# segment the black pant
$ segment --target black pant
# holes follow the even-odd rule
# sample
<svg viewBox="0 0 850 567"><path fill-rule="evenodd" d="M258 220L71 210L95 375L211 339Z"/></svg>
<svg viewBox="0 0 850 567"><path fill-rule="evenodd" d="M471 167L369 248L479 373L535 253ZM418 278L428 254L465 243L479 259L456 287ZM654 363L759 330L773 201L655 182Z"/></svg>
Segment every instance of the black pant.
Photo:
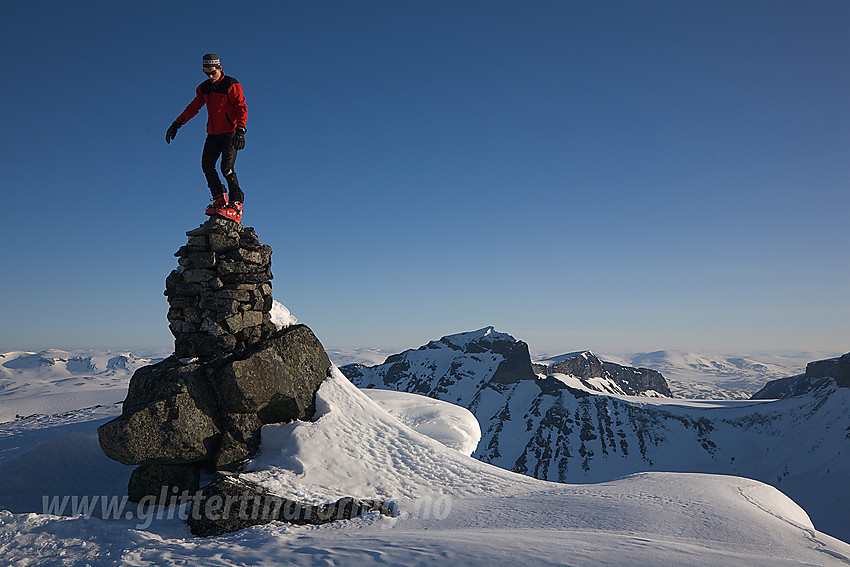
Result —
<svg viewBox="0 0 850 567"><path fill-rule="evenodd" d="M244 202L244 195L239 186L234 169L237 152L232 146L233 132L223 134L211 134L207 136L203 150L201 164L213 197L224 193L225 189L219 177L215 167L217 159L221 157L220 169L227 183L229 192L229 202L235 201Z"/></svg>

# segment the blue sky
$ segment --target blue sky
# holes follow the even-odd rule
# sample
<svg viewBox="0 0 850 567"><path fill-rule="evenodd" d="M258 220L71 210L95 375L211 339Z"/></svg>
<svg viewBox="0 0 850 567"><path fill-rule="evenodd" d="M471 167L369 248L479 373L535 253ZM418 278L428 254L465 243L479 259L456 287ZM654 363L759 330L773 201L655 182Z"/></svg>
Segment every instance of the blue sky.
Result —
<svg viewBox="0 0 850 567"><path fill-rule="evenodd" d="M243 86L249 107L247 144L235 167L246 195L244 222L273 248L274 294L329 347L411 348L446 334L493 325L541 350L722 350L785 349L850 350L850 268L848 264L850 181L850 3L843 1L445 1L57 2L4 0L0 5L6 129L0 139L7 215L0 225L5 254L0 282L0 351L16 349L170 346L163 289L186 231L200 225L209 195L199 166L206 110L166 145L163 134L202 80L200 56L213 51Z"/></svg>

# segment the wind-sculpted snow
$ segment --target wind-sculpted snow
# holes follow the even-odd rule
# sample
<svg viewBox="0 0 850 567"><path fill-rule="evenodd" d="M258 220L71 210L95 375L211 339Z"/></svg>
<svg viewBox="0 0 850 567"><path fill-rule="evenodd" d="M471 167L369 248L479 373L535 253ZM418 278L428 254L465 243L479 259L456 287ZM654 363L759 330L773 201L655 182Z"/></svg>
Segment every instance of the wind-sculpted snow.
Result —
<svg viewBox="0 0 850 567"><path fill-rule="evenodd" d="M317 395L315 421L264 426L261 454L250 463L246 477L275 493L310 503L335 500L345 495L379 500L408 499L446 495L465 497L489 493L502 489L506 478L515 486L536 486L533 479L471 460L402 424L352 385L335 367L331 378L325 381ZM309 451L308 448L334 447L333 451Z"/></svg>
<svg viewBox="0 0 850 567"><path fill-rule="evenodd" d="M369 389L361 391L394 417L414 430L466 455L470 455L475 451L481 436L480 426L474 415L463 407L420 395L386 390Z"/></svg>

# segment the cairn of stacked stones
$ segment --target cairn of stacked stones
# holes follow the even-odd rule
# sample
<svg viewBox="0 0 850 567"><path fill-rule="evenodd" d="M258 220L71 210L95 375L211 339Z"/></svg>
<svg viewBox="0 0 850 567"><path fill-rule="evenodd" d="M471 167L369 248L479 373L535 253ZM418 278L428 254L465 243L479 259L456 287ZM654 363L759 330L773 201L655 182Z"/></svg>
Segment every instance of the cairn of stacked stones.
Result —
<svg viewBox="0 0 850 567"><path fill-rule="evenodd" d="M105 455L126 465L140 465L132 475L128 492L135 502L148 495L160 494L162 486L196 487L200 469L236 470L244 460L253 456L259 447L261 427L266 424L311 418L315 410L315 392L328 374L331 364L322 345L309 328L301 324L278 329L271 321L271 247L260 243L253 229L229 220L213 217L196 229L187 232L189 242L177 252L178 266L166 279L170 326L175 338L175 354L158 363L140 368L132 376L120 416L98 428L99 440Z"/></svg>
<svg viewBox="0 0 850 567"><path fill-rule="evenodd" d="M166 279L166 294L170 306L168 317L170 329L175 338L175 356L180 359L196 357L202 359L218 358L246 348L268 338L277 329L271 324L270 311L272 306L271 267L272 249L259 241L253 228L229 220L213 217L198 228L187 232L188 242L175 253L178 258L178 266Z"/></svg>
<svg viewBox="0 0 850 567"><path fill-rule="evenodd" d="M194 509L206 509L203 505L223 496L245 502L262 497L271 510L248 518L234 518L217 512L193 517L190 527L196 535L215 535L275 520L312 524L353 517L368 509L392 514L384 504L348 498L319 507L299 503L272 495L234 473L259 450L263 425L311 419L316 411L316 392L330 373L331 363L319 340L306 325L277 326L271 322L272 292L271 247L260 243L253 229L232 221L213 217L198 228L187 232L188 243L177 251L178 266L166 279L170 328L175 338L175 353L158 363L137 369L131 379L121 415L97 428L101 449L110 458L126 465L137 465L128 482L128 498L139 503L167 505L174 494L193 493ZM215 472L214 482L200 491L201 471ZM283 504L299 512L291 517L280 510Z"/></svg>

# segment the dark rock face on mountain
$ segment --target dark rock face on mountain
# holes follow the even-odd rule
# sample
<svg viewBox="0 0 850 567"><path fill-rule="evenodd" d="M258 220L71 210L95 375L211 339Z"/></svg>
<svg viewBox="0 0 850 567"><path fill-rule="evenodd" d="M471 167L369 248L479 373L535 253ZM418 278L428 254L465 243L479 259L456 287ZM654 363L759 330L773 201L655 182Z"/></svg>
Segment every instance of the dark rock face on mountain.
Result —
<svg viewBox="0 0 850 567"><path fill-rule="evenodd" d="M807 366L805 374L776 380L769 382L760 390L753 395L751 399L783 399L801 396L825 386L834 381L838 387L850 388L850 352L841 357L811 362Z"/></svg>
<svg viewBox="0 0 850 567"><path fill-rule="evenodd" d="M175 339L175 354L155 364L139 368L132 376L121 415L97 429L101 447L107 456L126 465L140 465L132 476L128 492L133 501L160 494L162 487L197 488L200 469L233 470L258 451L261 429L264 424L310 419L315 411L315 394L332 366L323 346L308 327L299 324L278 330L271 322L271 249L258 241L253 229L225 219L212 218L200 227L187 233L190 242L178 252L180 267L168 276L166 284L170 307L168 316Z"/></svg>
<svg viewBox="0 0 850 567"><path fill-rule="evenodd" d="M535 365L535 370L539 373L550 374L562 374L574 376L584 381L594 378L600 378L612 381L627 395L640 395L650 392L655 392L664 396L672 397L672 393L662 374L654 370L645 368L635 368L601 360L589 351L571 354L551 365Z"/></svg>

